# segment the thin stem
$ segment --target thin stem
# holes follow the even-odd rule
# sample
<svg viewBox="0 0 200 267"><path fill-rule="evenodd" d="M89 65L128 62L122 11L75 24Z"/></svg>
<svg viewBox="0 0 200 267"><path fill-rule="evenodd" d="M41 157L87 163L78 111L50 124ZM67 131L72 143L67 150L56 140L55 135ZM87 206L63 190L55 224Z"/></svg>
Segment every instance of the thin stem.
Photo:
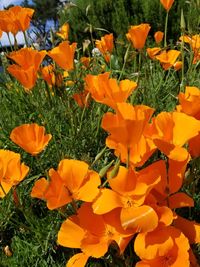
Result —
<svg viewBox="0 0 200 267"><path fill-rule="evenodd" d="M7 33L7 35L9 42L11 50L12 52L13 50L12 44L9 33Z"/></svg>
<svg viewBox="0 0 200 267"><path fill-rule="evenodd" d="M164 47L167 47L167 33L168 19L168 12L166 13L165 26L164 39Z"/></svg>
<svg viewBox="0 0 200 267"><path fill-rule="evenodd" d="M26 46L26 47L30 47L29 46L27 38L26 33L27 32L23 31L24 38Z"/></svg>
<svg viewBox="0 0 200 267"><path fill-rule="evenodd" d="M119 82L124 71L128 56L129 50L131 45L130 42L125 53L123 66L122 67L122 71L121 69L120 75L118 79Z"/></svg>

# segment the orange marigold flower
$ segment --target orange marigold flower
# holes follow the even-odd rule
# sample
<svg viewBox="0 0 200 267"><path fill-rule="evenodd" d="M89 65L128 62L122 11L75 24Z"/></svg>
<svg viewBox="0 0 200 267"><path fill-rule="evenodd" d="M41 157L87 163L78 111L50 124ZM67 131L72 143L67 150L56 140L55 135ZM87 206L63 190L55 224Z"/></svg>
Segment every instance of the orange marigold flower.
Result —
<svg viewBox="0 0 200 267"><path fill-rule="evenodd" d="M84 203L78 211L76 215L67 220L62 224L60 229L58 233L58 244L59 244L65 247L75 248L79 248L83 253L76 254L67 264L67 266L71 266L84 267L88 258L91 257L99 258L105 255L108 249L110 244L115 241L119 247L120 253L124 253L123 252L133 235L130 231L125 231L121 226L119 218L119 213L117 209L111 212L104 215L98 215L93 213L90 203ZM75 262L75 259L79 260L80 265L70 265Z"/></svg>
<svg viewBox="0 0 200 267"><path fill-rule="evenodd" d="M69 30L69 25L67 22L63 24L60 28L58 32L55 33L64 40L68 40Z"/></svg>
<svg viewBox="0 0 200 267"><path fill-rule="evenodd" d="M110 148L115 150L115 155L120 157L122 162L126 163L127 161L134 166L142 166L147 159L149 158L156 148L152 141L150 137L146 137L144 134L149 121L155 109L142 105L135 106L125 103L117 103L117 113L113 114L109 112L103 116L102 124L102 128L110 133L106 140L106 145Z"/></svg>
<svg viewBox="0 0 200 267"><path fill-rule="evenodd" d="M188 240L182 232L178 229L172 226L167 226L153 231L148 233L139 233L135 240L134 249L136 253L143 261L137 263L135 267L146 267L177 266L181 266L188 267L190 266L189 255L189 250L190 248Z"/></svg>
<svg viewBox="0 0 200 267"><path fill-rule="evenodd" d="M131 26L131 27L126 35L127 39L131 41L135 49L142 49L144 47L146 40L147 37L151 27L150 26L149 24L139 24L141 25Z"/></svg>
<svg viewBox="0 0 200 267"><path fill-rule="evenodd" d="M107 71L106 73L97 75L93 75L89 74L85 77L85 84L86 82L85 90L89 91L91 94L92 98L96 101L107 105L113 108L113 109L117 109L116 108L117 103L121 103L126 101L129 96L132 92L132 91L136 89L137 85L137 83L129 80L128 79L120 81L118 85L117 79L109 78L109 74Z"/></svg>
<svg viewBox="0 0 200 267"><path fill-rule="evenodd" d="M160 31L156 31L158 32L155 32L154 37L155 41L157 42L155 43L159 43L163 40L164 34L164 33Z"/></svg>
<svg viewBox="0 0 200 267"><path fill-rule="evenodd" d="M161 3L166 10L168 13L171 8L174 2L174 0L160 0Z"/></svg>
<svg viewBox="0 0 200 267"><path fill-rule="evenodd" d="M68 71L74 69L74 56L77 43L73 43L70 45L68 41L63 41L56 47L51 50L48 54L61 68Z"/></svg>
<svg viewBox="0 0 200 267"><path fill-rule="evenodd" d="M37 72L39 69L40 65L44 58L46 54L46 51L42 51L38 52L38 51L31 48L23 48L15 52L11 52L7 57L13 60L16 64L11 65L7 68L8 72L14 76L27 90L33 88L35 84L37 77Z"/></svg>
<svg viewBox="0 0 200 267"><path fill-rule="evenodd" d="M75 200L80 200L88 202L92 202L99 192L98 187L101 183L99 175L95 171L89 170L89 167L87 163L81 161L64 159L59 164L57 171L50 169L49 172L50 181L48 181L44 178L39 179L35 184L30 195L34 197L43 199L47 201L47 207L50 209L55 209L67 204Z"/></svg>
<svg viewBox="0 0 200 267"><path fill-rule="evenodd" d="M105 36L101 37L101 40L96 40L95 45L96 43L96 46L103 55L106 61L109 62L110 60L110 55L112 52L114 46L113 39L113 35L112 33L110 34L106 34Z"/></svg>
<svg viewBox="0 0 200 267"><path fill-rule="evenodd" d="M161 64L164 69L164 70L168 70L170 67L174 66L175 63L177 59L180 54L180 51L174 50L170 50L168 51L164 51L158 55L157 54L156 59L160 61Z"/></svg>
<svg viewBox="0 0 200 267"><path fill-rule="evenodd" d="M14 186L15 186L21 182L29 172L29 167L24 164L25 163L20 163L20 158L21 158L20 154L12 152L13 151L5 150L1 149L0 152L0 198L3 198L9 192L13 185Z"/></svg>
<svg viewBox="0 0 200 267"><path fill-rule="evenodd" d="M147 48L147 52L148 56L152 59L155 59L157 55L158 55L161 50L161 48L159 47L155 47L153 48Z"/></svg>
<svg viewBox="0 0 200 267"><path fill-rule="evenodd" d="M31 123L33 124L24 124L17 127L13 129L10 135L10 138L14 143L18 145L27 152L34 156L35 156L41 152L47 145L53 136L50 134L45 134L45 128L35 123Z"/></svg>

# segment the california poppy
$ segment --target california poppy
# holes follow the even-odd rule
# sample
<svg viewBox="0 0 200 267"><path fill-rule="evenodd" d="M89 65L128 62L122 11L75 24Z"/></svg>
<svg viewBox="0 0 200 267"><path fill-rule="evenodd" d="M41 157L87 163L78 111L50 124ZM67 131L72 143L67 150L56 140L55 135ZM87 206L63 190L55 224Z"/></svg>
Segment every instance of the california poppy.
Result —
<svg viewBox="0 0 200 267"><path fill-rule="evenodd" d="M12 151L0 149L0 197L3 198L10 190L13 186L15 186L21 182L29 172L29 167L24 164L25 163L20 163L21 156L17 153L12 152Z"/></svg>
<svg viewBox="0 0 200 267"><path fill-rule="evenodd" d="M131 41L135 49L142 49L144 47L146 40L147 37L151 27L150 26L149 24L139 24L141 25L131 26L131 27L126 35L127 39Z"/></svg>
<svg viewBox="0 0 200 267"><path fill-rule="evenodd" d="M84 108L84 107L88 107L89 103L88 104L89 98L89 92L85 90L84 91L79 93L75 93L73 96L73 98L79 106L79 107Z"/></svg>
<svg viewBox="0 0 200 267"><path fill-rule="evenodd" d="M13 75L25 88L26 89L30 89L34 87L37 77L37 72L39 69L40 65L44 58L46 54L46 51L42 51L38 52L38 51L31 48L23 48L15 52L11 52L7 57L13 60L16 64L14 64L10 65L7 69L9 73ZM28 58L29 60L26 59Z"/></svg>
<svg viewBox="0 0 200 267"><path fill-rule="evenodd" d="M167 226L153 231L148 233L139 233L135 240L134 249L136 253L143 261L137 263L135 267L146 267L177 266L181 266L188 267L190 266L189 255L189 250L190 248L188 240L184 234L178 229L172 226Z"/></svg>
<svg viewBox="0 0 200 267"><path fill-rule="evenodd" d="M113 78L109 78L109 74L107 71L106 73L97 75L93 75L89 74L85 77L85 90L91 93L92 98L93 98L98 102L105 104L113 108L114 110L116 107L117 103L125 102L133 90L135 90L137 86L137 83L133 81L128 80L128 79L120 81L118 85L117 80Z"/></svg>
<svg viewBox="0 0 200 267"><path fill-rule="evenodd" d="M121 208L120 217L121 223L124 229L132 229L136 232L145 231L143 232L151 231L157 227L158 223L158 217L156 213L153 208L149 206L144 204L145 200L149 193L155 185L159 183L161 178L159 171L160 167L160 162L156 162L138 172L135 171L131 168L128 169L124 167L120 166L117 174L114 178L110 179L109 177L110 171L108 174L108 182L111 188L112 189L105 188L101 189L100 193L95 200L93 204L93 209L95 213L99 214L103 214L117 208Z"/></svg>
<svg viewBox="0 0 200 267"><path fill-rule="evenodd" d="M200 35L198 34L192 36L191 37L186 35L180 37L180 40L186 42L184 43L189 43L189 44L193 51L194 55L193 60L193 64L196 64L200 59Z"/></svg>
<svg viewBox="0 0 200 267"><path fill-rule="evenodd" d="M160 53L161 49L160 47L154 47L152 48L147 48L147 50L146 50L148 55L151 59L155 59L158 54Z"/></svg>
<svg viewBox="0 0 200 267"><path fill-rule="evenodd" d="M16 144L20 146L22 148L27 152L34 156L35 156L41 152L47 145L53 136L50 134L45 134L45 128L35 123L31 123L33 124L24 124L17 127L13 129L10 135L10 139Z"/></svg>
<svg viewBox="0 0 200 267"><path fill-rule="evenodd" d="M40 69L42 76L43 79L47 82L49 86L51 86L55 85L56 81L56 79L53 65L49 65L45 66Z"/></svg>
<svg viewBox="0 0 200 267"><path fill-rule="evenodd" d="M69 25L67 22L63 24L60 28L58 32L55 33L64 40L68 40L69 30Z"/></svg>
<svg viewBox="0 0 200 267"><path fill-rule="evenodd" d="M74 67L74 55L77 43L73 43L70 45L68 41L64 41L59 44L59 45L48 52L48 54L61 68L68 71L73 69Z"/></svg>
<svg viewBox="0 0 200 267"><path fill-rule="evenodd" d="M154 37L155 41L157 42L155 43L159 43L163 40L164 34L164 33L160 31L156 31L158 32L155 32Z"/></svg>
<svg viewBox="0 0 200 267"><path fill-rule="evenodd" d="M147 131L149 135L153 140L154 144L166 155L172 160L183 161L188 158L188 151L182 146L186 143L192 138L198 135L200 128L200 122L194 118L183 113L177 112L168 113L166 112L162 112L152 119L152 123L149 127Z"/></svg>
<svg viewBox="0 0 200 267"><path fill-rule="evenodd" d="M99 258L103 256L107 251L110 244L115 241L119 247L121 253L123 252L133 235L132 233L124 230L121 226L119 218L119 213L117 209L114 211L104 215L98 215L93 213L90 203L84 203L78 211L76 215L69 218L62 224L60 229L58 233L58 244L66 247L75 248L80 248L83 253L76 254L69 263L71 264L75 259L79 260L79 265L73 265L79 267L84 267L88 258L91 257Z"/></svg>
<svg viewBox="0 0 200 267"><path fill-rule="evenodd" d="M114 46L113 41L113 35L112 33L110 34L106 34L105 36L101 37L101 40L96 40L95 45L96 43L96 46L103 55L106 61L109 62L110 60L110 55L112 52Z"/></svg>
<svg viewBox="0 0 200 267"><path fill-rule="evenodd" d="M120 157L121 161L125 163L129 162L132 166L142 166L147 159L149 158L156 148L151 139L151 137L144 136L145 130L154 111L154 109L143 105L133 106L127 103L117 103L116 114L111 113L109 112L104 115L102 121L102 128L109 132L110 134L106 139L106 144L109 148L114 149L115 155Z"/></svg>
<svg viewBox="0 0 200 267"><path fill-rule="evenodd" d="M180 55L180 51L174 50L171 50L167 51L162 51L158 56L157 54L156 59L160 61L161 64L165 71L166 70L167 70L174 65L177 60L178 56Z"/></svg>
<svg viewBox="0 0 200 267"><path fill-rule="evenodd" d="M174 0L160 0L161 3L166 10L168 13L171 8L174 2Z"/></svg>
<svg viewBox="0 0 200 267"><path fill-rule="evenodd" d="M39 179L35 184L30 195L34 197L43 199L47 201L47 207L50 209L54 209L58 208L75 200L80 200L90 202L96 197L99 192L98 186L100 185L100 178L98 174L94 171L88 169L89 165L84 162L76 160L71 160L63 159L59 164L57 171L50 169L49 172L50 181L48 181L44 178Z"/></svg>

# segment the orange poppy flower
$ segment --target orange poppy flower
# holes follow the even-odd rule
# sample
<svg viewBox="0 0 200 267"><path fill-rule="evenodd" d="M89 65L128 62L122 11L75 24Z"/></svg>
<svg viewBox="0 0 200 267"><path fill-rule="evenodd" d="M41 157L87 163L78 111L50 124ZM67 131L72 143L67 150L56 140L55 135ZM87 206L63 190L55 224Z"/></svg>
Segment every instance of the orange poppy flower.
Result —
<svg viewBox="0 0 200 267"><path fill-rule="evenodd" d="M92 98L96 101L107 105L113 108L114 110L116 107L117 103L125 102L133 90L135 90L137 86L137 83L129 80L128 79L120 81L118 85L117 79L109 78L109 74L107 71L106 73L97 75L93 75L89 74L85 77L85 84L86 82L85 90L89 91L91 94Z"/></svg>
<svg viewBox="0 0 200 267"><path fill-rule="evenodd" d="M58 32L55 33L64 40L68 40L69 30L69 25L67 22L63 24L60 28Z"/></svg>
<svg viewBox="0 0 200 267"><path fill-rule="evenodd" d="M90 64L90 59L91 61L90 57L82 57L81 56L80 61L83 65L85 68L89 68Z"/></svg>
<svg viewBox="0 0 200 267"><path fill-rule="evenodd" d="M51 50L48 54L61 68L68 71L74 69L74 55L77 43L73 43L70 45L68 41L63 41L56 47Z"/></svg>
<svg viewBox="0 0 200 267"><path fill-rule="evenodd" d="M13 129L10 135L10 138L13 142L32 155L35 156L41 152L47 145L53 136L50 134L45 134L45 128L35 123L31 123L33 124L24 124L17 127Z"/></svg>
<svg viewBox="0 0 200 267"><path fill-rule="evenodd" d="M190 37L191 36L182 36L179 38L182 42L182 40L187 43L189 43L189 44L192 49L194 53L193 64L196 64L200 59L200 35L198 34L196 35L194 35Z"/></svg>
<svg viewBox="0 0 200 267"><path fill-rule="evenodd" d="M1 38L3 33L1 29L0 30L0 38Z"/></svg>
<svg viewBox="0 0 200 267"><path fill-rule="evenodd" d="M56 79L54 71L54 67L52 65L48 65L43 67L39 70L41 70L42 78L47 82L49 86L51 86L55 85Z"/></svg>
<svg viewBox="0 0 200 267"><path fill-rule="evenodd" d="M188 267L190 266L189 255L189 250L190 248L188 240L183 233L179 230L172 226L167 226L153 231L148 233L139 233L135 240L134 249L136 253L142 260L142 261L136 264L136 267L143 267L147 266L151 267L172 266L181 266Z"/></svg>
<svg viewBox="0 0 200 267"><path fill-rule="evenodd" d="M50 209L55 209L67 204L75 200L80 200L90 202L96 197L99 192L98 187L101 183L99 175L95 171L89 170L89 166L84 162L76 160L72 160L64 159L59 164L57 171L50 169L49 172L50 181L48 181L44 178L39 179L35 184L32 190L31 195L33 197L43 199L47 201L47 207Z"/></svg>
<svg viewBox="0 0 200 267"><path fill-rule="evenodd" d="M144 47L146 40L147 37L151 27L150 26L149 24L139 24L141 25L131 26L131 27L126 35L127 39L131 41L135 49L142 49Z"/></svg>
<svg viewBox="0 0 200 267"><path fill-rule="evenodd" d="M24 164L25 163L20 163L20 158L21 158L20 154L12 152L13 151L5 150L1 149L0 152L0 198L3 198L10 190L13 186L15 186L21 182L29 172L29 167Z"/></svg>
<svg viewBox="0 0 200 267"><path fill-rule="evenodd" d="M79 93L75 93L73 96L73 98L79 106L80 107L82 108L90 106L89 105L88 100L89 96L89 92L85 90L84 91Z"/></svg>
<svg viewBox="0 0 200 267"><path fill-rule="evenodd" d="M101 40L96 40L95 45L96 43L96 46L103 55L106 61L109 62L110 60L110 54L112 53L114 45L113 40L113 35L112 33L110 34L106 34L105 36L101 37Z"/></svg>
<svg viewBox="0 0 200 267"><path fill-rule="evenodd" d="M30 22L33 15L35 11L34 10L30 8L26 8L19 6L14 6L10 8L9 7L9 11L13 14L14 20L14 22L16 26L17 31L23 31L23 32L27 30L30 26ZM16 34L18 32L13 32L13 34Z"/></svg>
<svg viewBox="0 0 200 267"><path fill-rule="evenodd" d="M155 43L159 43L163 40L164 34L164 33L160 31L156 31L158 32L155 32L154 37L155 41L157 42Z"/></svg>
<svg viewBox="0 0 200 267"><path fill-rule="evenodd" d="M117 208L121 208L120 217L121 223L124 229L131 229L137 232L143 232L151 231L157 227L158 223L158 217L155 211L149 206L144 204L146 198L149 193L155 185L159 183L161 178L159 171L160 167L160 162L156 162L138 172L131 169L132 168L127 169L121 166L119 168L118 173L115 178L109 179L110 173L109 171L108 176L108 182L111 188L112 189L106 189L108 188L101 189L99 196L96 199L93 204L93 209L96 214L104 214L112 210Z"/></svg>
<svg viewBox="0 0 200 267"><path fill-rule="evenodd" d="M178 61L176 62L175 62L173 66L176 71L180 70L180 68L181 70L183 65L182 61Z"/></svg>
<svg viewBox="0 0 200 267"><path fill-rule="evenodd" d="M148 56L152 59L155 59L156 58L156 54L157 56L161 50L161 48L159 47L156 47L152 48L147 48L147 52Z"/></svg>
<svg viewBox="0 0 200 267"><path fill-rule="evenodd" d="M168 113L166 112L161 112L158 116L152 119L152 123L148 129L147 128L145 134L151 136L155 145L166 155L171 159L179 161L185 161L188 157L188 151L182 146L186 143L192 138L198 135L200 128L200 122L194 118L183 113L177 112Z"/></svg>
<svg viewBox="0 0 200 267"><path fill-rule="evenodd" d="M157 54L156 59L160 61L161 64L164 69L164 70L168 70L170 67L174 66L175 63L177 59L180 54L180 51L174 50L170 50L168 51L164 51L158 55Z"/></svg>
<svg viewBox="0 0 200 267"><path fill-rule="evenodd" d="M0 27L3 31L8 33L10 32L14 35L15 35L20 31L24 31L28 29L30 25L30 21L33 15L34 11L33 9L21 7L19 6L15 6L13 7L12 7L7 10L1 10L0 13Z"/></svg>
<svg viewBox="0 0 200 267"><path fill-rule="evenodd" d="M186 86L185 91L185 93L180 92L178 96L180 104L180 105L177 106L177 110L186 114L192 116L198 120L200 120L200 90L198 87L194 87Z"/></svg>
<svg viewBox="0 0 200 267"><path fill-rule="evenodd" d="M74 266L71 265L74 261L76 259L80 261L80 265L73 265L79 267L84 267L88 257L92 257L99 258L105 255L108 249L110 244L114 241L118 244L121 254L123 252L131 238L132 238L133 234L125 230L121 227L119 217L119 213L117 209L116 210L105 215L98 215L93 213L90 203L84 203L78 211L77 215L73 216L65 221L62 225L58 233L58 244L66 247L75 248L80 248L83 254L76 254L72 259L67 266Z"/></svg>
<svg viewBox="0 0 200 267"><path fill-rule="evenodd" d="M7 68L8 72L14 76L25 88L26 89L30 89L34 87L37 77L37 72L39 69L40 65L44 58L46 54L46 51L42 51L38 52L38 51L31 48L23 48L15 52L11 52L7 57L13 60L16 64L11 65ZM26 59L28 58L29 60Z"/></svg>
<svg viewBox="0 0 200 267"><path fill-rule="evenodd" d="M127 163L128 159L131 165L136 166L142 166L147 159L149 158L156 148L152 141L150 137L146 137L144 134L149 121L155 109L142 105L135 106L125 103L117 103L117 114L113 114L109 112L104 115L102 121L102 128L110 133L106 140L106 145L110 148L115 150L115 155L120 157L122 162Z"/></svg>
<svg viewBox="0 0 200 267"><path fill-rule="evenodd" d="M168 13L171 8L174 2L174 0L160 0L161 3L166 10Z"/></svg>

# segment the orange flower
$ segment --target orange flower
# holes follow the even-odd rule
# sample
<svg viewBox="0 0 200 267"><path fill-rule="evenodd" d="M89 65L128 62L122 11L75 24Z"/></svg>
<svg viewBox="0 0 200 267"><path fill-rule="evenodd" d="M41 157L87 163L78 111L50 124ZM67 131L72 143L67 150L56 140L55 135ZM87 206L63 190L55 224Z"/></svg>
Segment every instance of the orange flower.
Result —
<svg viewBox="0 0 200 267"><path fill-rule="evenodd" d="M179 93L178 97L179 99L180 105L177 106L177 110L180 112L182 112L191 116L192 116L198 120L200 120L200 89L196 87L192 87L186 86L186 88L185 93ZM200 156L200 132L198 135L194 137L189 140L189 153L190 153L192 157L196 157Z"/></svg>
<svg viewBox="0 0 200 267"><path fill-rule="evenodd" d="M183 113L177 112L168 113L166 112L161 112L157 117L153 118L152 123L150 127L147 131L149 135L153 140L155 145L166 155L171 159L179 161L185 161L188 157L188 151L182 146L186 143L192 138L198 135L200 128L200 122L194 118Z"/></svg>
<svg viewBox="0 0 200 267"><path fill-rule="evenodd" d="M96 43L96 46L103 55L106 61L109 62L110 60L110 55L112 52L114 46L113 41L113 35L112 33L110 34L106 34L105 36L101 37L101 40L96 40L95 45Z"/></svg>
<svg viewBox="0 0 200 267"><path fill-rule="evenodd" d="M17 27L17 31L23 31L23 32L27 30L30 26L30 22L33 15L35 11L34 10L30 8L26 8L19 6L14 6L8 9L12 14L13 12L13 18L14 16L15 20L14 22ZM17 34L15 33L13 32L13 34Z"/></svg>
<svg viewBox="0 0 200 267"><path fill-rule="evenodd" d="M47 201L47 207L50 209L55 209L67 204L75 200L80 200L90 202L96 197L99 192L98 186L100 185L100 177L95 171L89 170L89 166L84 162L76 160L72 160L64 159L59 164L57 171L50 169L49 172L50 181L48 181L44 178L39 179L35 184L30 195L34 197L43 199Z"/></svg>
<svg viewBox="0 0 200 267"><path fill-rule="evenodd" d="M89 68L90 64L90 57L82 57L81 56L80 61L84 66L84 67Z"/></svg>
<svg viewBox="0 0 200 267"><path fill-rule="evenodd" d="M61 68L68 71L73 69L74 67L74 55L77 43L73 43L70 45L68 41L63 41L56 47L51 50L48 54Z"/></svg>
<svg viewBox="0 0 200 267"><path fill-rule="evenodd" d="M109 112L103 116L102 124L102 128L110 133L106 140L106 145L110 148L115 150L115 155L120 157L122 162L126 163L127 161L134 166L142 166L155 150L155 146L150 138L145 136L144 133L150 119L154 111L152 108L143 105L133 106L129 104L125 103L117 103L117 114L113 114Z"/></svg>
<svg viewBox="0 0 200 267"><path fill-rule="evenodd" d="M166 10L168 13L171 8L174 2L174 0L160 0L161 3Z"/></svg>
<svg viewBox="0 0 200 267"><path fill-rule="evenodd" d="M79 106L79 107L84 108L85 106L88 107L89 105L88 100L89 96L89 92L85 91L82 92L73 94L73 98Z"/></svg>
<svg viewBox="0 0 200 267"><path fill-rule="evenodd" d="M120 216L121 224L124 229L131 229L135 232L144 232L151 231L157 227L158 223L158 217L156 213L153 208L149 206L144 204L146 198L149 193L155 185L159 183L161 177L159 172L160 166L160 162L156 162L138 172L131 169L132 168L127 169L121 166L120 165L118 173L114 178L110 179L110 171L108 174L108 182L111 188L112 189L106 189L108 188L101 189L99 196L96 199L93 204L93 209L96 214L104 214L112 210L117 208L121 208Z"/></svg>
<svg viewBox="0 0 200 267"><path fill-rule="evenodd" d="M156 54L157 56L161 50L161 48L157 47L153 47L155 48L147 48L147 52L148 56L152 59L155 59L156 58Z"/></svg>
<svg viewBox="0 0 200 267"><path fill-rule="evenodd" d="M38 52L38 51L31 48L23 48L15 52L10 53L7 57L13 60L16 64L11 65L7 68L8 72L14 76L25 88L26 89L30 89L34 87L37 77L37 72L39 69L39 67L44 58L46 54L46 51L42 51Z"/></svg>
<svg viewBox="0 0 200 267"><path fill-rule="evenodd" d="M45 134L45 128L35 123L31 123L33 124L24 124L17 127L13 129L10 135L10 139L15 143L25 150L27 152L34 156L38 154L46 147L50 140L51 140L52 136L51 134Z"/></svg>
<svg viewBox="0 0 200 267"><path fill-rule="evenodd" d="M55 33L64 40L68 40L69 30L69 25L67 22L63 24L59 30L60 31Z"/></svg>
<svg viewBox="0 0 200 267"><path fill-rule="evenodd" d="M13 151L5 150L1 149L0 152L0 198L3 198L10 190L13 186L15 186L21 182L29 172L29 167L24 164L25 163L20 164L20 158L21 158L20 154L12 152Z"/></svg>
<svg viewBox="0 0 200 267"><path fill-rule="evenodd" d="M41 70L42 78L51 86L55 85L56 79L54 71L54 67L52 65L48 65L41 68Z"/></svg>
<svg viewBox="0 0 200 267"><path fill-rule="evenodd" d="M194 87L186 86L185 93L180 92L178 96L180 104L180 105L177 106L177 110L180 112L182 112L190 116L192 116L198 120L200 120L200 90L198 87Z"/></svg>
<svg viewBox="0 0 200 267"><path fill-rule="evenodd" d="M190 267L189 254L189 250L190 248L188 240L181 231L172 226L168 226L160 229L157 229L149 233L139 233L135 240L134 249L136 253L143 261L137 263L135 267L149 267L174 266L178 266Z"/></svg>
<svg viewBox="0 0 200 267"><path fill-rule="evenodd" d="M21 6L15 6L13 7L12 7L7 10L0 11L0 27L3 31L8 33L10 32L15 35L20 31L24 31L28 29L30 25L30 21L33 15L34 11L33 9L20 7Z"/></svg>
<svg viewBox="0 0 200 267"><path fill-rule="evenodd" d="M154 38L156 42L156 43L160 43L163 39L164 35L164 33L160 31L158 31L154 34Z"/></svg>
<svg viewBox="0 0 200 267"><path fill-rule="evenodd" d="M66 247L75 248L80 248L83 253L76 254L66 265L69 266L84 267L88 258L91 257L99 258L105 255L107 251L110 244L115 241L119 247L121 253L123 252L131 238L132 238L133 234L125 230L121 227L119 217L119 213L117 209L114 211L104 215L97 215L93 213L90 203L84 203L78 211L78 214L68 219L62 224L60 229L58 233L58 244ZM75 260L75 259L79 260L79 265L71 265Z"/></svg>
<svg viewBox="0 0 200 267"><path fill-rule="evenodd" d="M156 56L156 59L160 61L161 64L165 71L166 70L167 70L174 65L177 59L180 54L180 51L174 50L170 50L168 51L164 51L160 54Z"/></svg>
<svg viewBox="0 0 200 267"><path fill-rule="evenodd" d="M1 29L0 30L0 39L2 37L2 33L3 33Z"/></svg>
<svg viewBox="0 0 200 267"><path fill-rule="evenodd" d="M114 110L116 107L117 103L125 102L133 90L135 90L137 86L137 83L129 80L128 79L120 81L119 84L118 84L116 79L109 79L109 74L107 71L106 73L97 75L92 75L88 74L85 78L86 85L84 89L88 91L92 94L91 95L95 100L96 101L107 105L113 108Z"/></svg>
<svg viewBox="0 0 200 267"><path fill-rule="evenodd" d="M182 40L185 42L190 44L190 46L192 49L194 53L193 64L196 64L200 59L200 35L198 34L196 35L191 36L193 37L188 36L184 35L186 36L182 36L179 38L182 42Z"/></svg>
<svg viewBox="0 0 200 267"><path fill-rule="evenodd" d="M142 24L135 26L131 26L131 27L126 35L127 39L131 41L135 49L142 49L144 47L146 40L147 37L151 27L150 26L149 24Z"/></svg>
<svg viewBox="0 0 200 267"><path fill-rule="evenodd" d="M176 71L180 70L180 68L181 70L183 65L182 61L178 61L176 62L175 62L173 66Z"/></svg>

